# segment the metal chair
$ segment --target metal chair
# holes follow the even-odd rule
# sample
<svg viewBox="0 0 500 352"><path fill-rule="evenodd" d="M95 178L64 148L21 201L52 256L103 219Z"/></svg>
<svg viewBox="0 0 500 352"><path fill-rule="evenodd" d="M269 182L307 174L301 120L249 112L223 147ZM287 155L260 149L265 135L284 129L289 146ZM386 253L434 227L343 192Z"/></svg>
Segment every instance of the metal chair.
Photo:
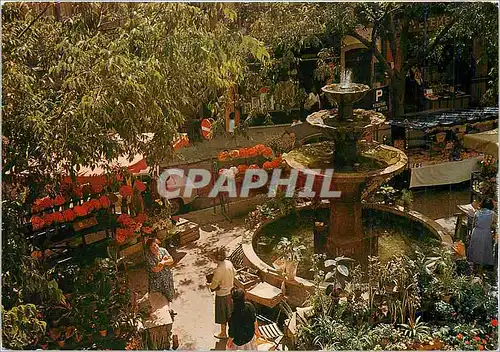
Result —
<svg viewBox="0 0 500 352"><path fill-rule="evenodd" d="M280 328L277 322L271 320L262 315L257 315L257 319L259 323L259 332L262 337L269 341L274 342L276 349L280 349L281 344L281 350L285 350L286 346L284 342L285 334ZM287 328L293 314L293 309L284 301L279 302L279 311L277 316L276 321L279 321L280 316L282 313L286 315L285 324L285 328Z"/></svg>

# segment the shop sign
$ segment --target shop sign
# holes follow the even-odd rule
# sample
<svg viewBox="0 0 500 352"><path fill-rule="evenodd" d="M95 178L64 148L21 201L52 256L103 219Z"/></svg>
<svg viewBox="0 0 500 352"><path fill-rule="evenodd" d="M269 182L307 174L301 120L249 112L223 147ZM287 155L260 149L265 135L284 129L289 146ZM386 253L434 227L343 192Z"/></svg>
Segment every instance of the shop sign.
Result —
<svg viewBox="0 0 500 352"><path fill-rule="evenodd" d="M444 16L440 16L438 17L432 17L428 19L424 22L410 21L409 28L410 28L410 32L418 32L427 28L428 31L434 31L438 29L442 26L445 26L450 23L451 19L450 17Z"/></svg>

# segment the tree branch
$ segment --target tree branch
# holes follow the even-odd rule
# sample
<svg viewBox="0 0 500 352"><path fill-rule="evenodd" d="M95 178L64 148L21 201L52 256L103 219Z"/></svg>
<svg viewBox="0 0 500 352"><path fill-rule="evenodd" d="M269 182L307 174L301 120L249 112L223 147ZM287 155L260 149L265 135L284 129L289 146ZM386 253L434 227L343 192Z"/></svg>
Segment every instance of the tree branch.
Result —
<svg viewBox="0 0 500 352"><path fill-rule="evenodd" d="M405 72L411 67L417 64L426 59L429 54L438 46L446 35L451 29L455 24L457 20L458 19L454 18L444 27L436 37L434 41L428 47L424 52L423 54L411 60L406 64L404 66L402 71Z"/></svg>
<svg viewBox="0 0 500 352"><path fill-rule="evenodd" d="M385 67L391 77L392 77L394 73L393 70L390 65L386 59L380 52L376 47L375 43L373 43L369 41L365 38L358 34L355 30L351 30L348 34L352 36L358 40L369 49L372 50L373 53L379 62L381 62Z"/></svg>
<svg viewBox="0 0 500 352"><path fill-rule="evenodd" d="M40 19L41 17L47 10L50 5L50 3L47 3L47 5L45 7L36 18L32 20L30 24L18 35L18 39L22 37L27 30L32 27L34 23Z"/></svg>

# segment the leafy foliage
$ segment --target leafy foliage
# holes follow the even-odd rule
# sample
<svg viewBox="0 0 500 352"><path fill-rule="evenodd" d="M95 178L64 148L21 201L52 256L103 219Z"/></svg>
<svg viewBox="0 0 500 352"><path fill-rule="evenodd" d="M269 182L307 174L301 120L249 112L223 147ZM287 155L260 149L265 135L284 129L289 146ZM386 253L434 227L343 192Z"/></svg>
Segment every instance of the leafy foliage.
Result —
<svg viewBox="0 0 500 352"><path fill-rule="evenodd" d="M2 306L2 338L7 348L14 349L20 349L26 346L36 344L39 336L44 334L46 330L46 322L38 319L39 315L34 304L23 305L17 306L9 310L4 310Z"/></svg>

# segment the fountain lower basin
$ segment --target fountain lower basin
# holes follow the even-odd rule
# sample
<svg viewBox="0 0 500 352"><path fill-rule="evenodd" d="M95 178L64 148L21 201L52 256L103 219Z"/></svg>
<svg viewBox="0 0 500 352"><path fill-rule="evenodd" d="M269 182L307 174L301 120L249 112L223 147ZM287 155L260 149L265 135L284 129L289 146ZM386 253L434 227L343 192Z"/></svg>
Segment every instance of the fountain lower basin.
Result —
<svg viewBox="0 0 500 352"><path fill-rule="evenodd" d="M429 241L436 245L440 242L441 245L451 247L453 243L451 236L444 228L433 220L420 213L413 211L405 212L402 207L370 203L364 203L362 207L364 211L368 211L372 210L383 214L384 218L394 218L407 219L413 228L419 228L426 232L423 237L424 242ZM254 230L245 232L242 239L242 246L245 264L260 271L261 276L264 281L279 288L282 282L282 277L272 265L272 261L270 256L262 255L261 251L256 244L266 227L278 221L283 218L277 218L264 221ZM290 304L300 307L313 291L315 286L312 280L308 279L309 275L304 275L305 268L303 263L302 270L295 279L286 281L286 294ZM312 211L312 207L310 203L304 203L299 206L297 211ZM321 207L323 211L327 211L329 206L328 202L324 202ZM308 236L312 236L312 225ZM387 237L390 242L395 237Z"/></svg>

